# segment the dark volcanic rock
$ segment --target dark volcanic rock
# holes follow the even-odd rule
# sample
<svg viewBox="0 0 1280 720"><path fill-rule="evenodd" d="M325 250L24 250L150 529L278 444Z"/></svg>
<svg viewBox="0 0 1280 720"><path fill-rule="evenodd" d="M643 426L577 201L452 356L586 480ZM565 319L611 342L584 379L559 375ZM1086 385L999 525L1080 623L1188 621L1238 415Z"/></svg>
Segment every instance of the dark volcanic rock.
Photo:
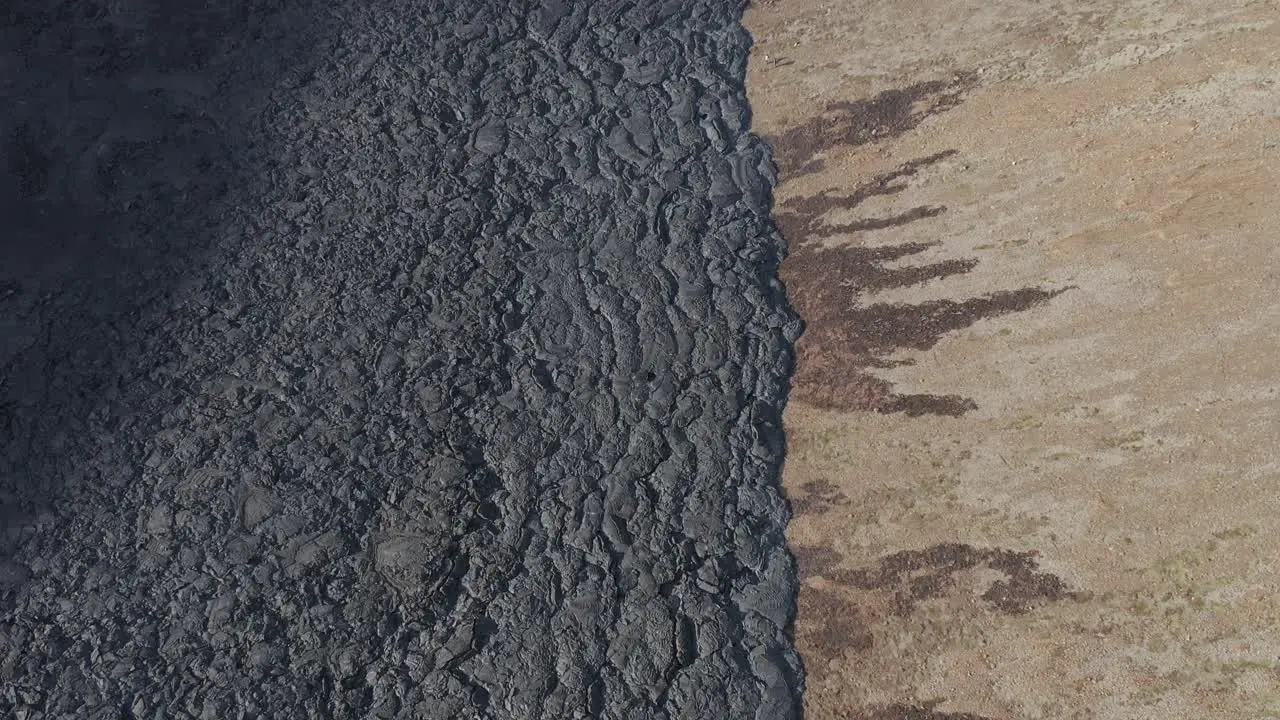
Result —
<svg viewBox="0 0 1280 720"><path fill-rule="evenodd" d="M782 451L779 421L796 324L774 279L782 243L768 215L773 168L764 145L749 134L743 79L749 39L730 0L429 1L152 3L141 0L13 0L0 13L0 210L5 218L0 256L0 717L781 718L797 716L801 671L787 634L796 576L782 536L787 511L775 485Z"/></svg>

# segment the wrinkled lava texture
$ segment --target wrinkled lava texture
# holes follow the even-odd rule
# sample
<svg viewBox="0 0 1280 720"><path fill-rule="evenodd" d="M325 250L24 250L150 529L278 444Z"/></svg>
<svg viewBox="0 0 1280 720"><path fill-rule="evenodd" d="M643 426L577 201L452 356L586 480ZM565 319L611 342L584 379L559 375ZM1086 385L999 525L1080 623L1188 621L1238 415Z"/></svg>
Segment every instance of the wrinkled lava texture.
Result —
<svg viewBox="0 0 1280 720"><path fill-rule="evenodd" d="M802 674L786 631L793 615L796 572L781 535L788 515L776 483L782 455L780 417L798 324L774 279L783 243L769 215L774 168L765 145L749 133L743 81L749 42L733 0L304 0L280 1L8 0L0 11L0 584L0 716L19 718L795 718Z"/></svg>

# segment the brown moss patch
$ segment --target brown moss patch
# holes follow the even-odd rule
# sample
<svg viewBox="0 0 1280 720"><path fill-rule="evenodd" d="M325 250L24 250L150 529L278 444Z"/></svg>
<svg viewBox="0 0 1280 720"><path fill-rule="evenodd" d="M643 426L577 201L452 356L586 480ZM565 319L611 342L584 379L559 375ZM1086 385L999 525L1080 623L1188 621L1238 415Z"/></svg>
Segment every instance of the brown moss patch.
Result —
<svg viewBox="0 0 1280 720"><path fill-rule="evenodd" d="M822 547L801 546L791 549L797 562L799 577L803 579L815 576L822 576L837 566L842 559L841 554L830 548Z"/></svg>
<svg viewBox="0 0 1280 720"><path fill-rule="evenodd" d="M818 514L829 511L837 507L848 505L851 501L844 493L840 492L837 486L829 480L822 479L808 482L801 486L802 495L790 499L793 515L812 514Z"/></svg>
<svg viewBox="0 0 1280 720"><path fill-rule="evenodd" d="M940 702L935 701L922 704L897 704L862 712L852 720L993 720L987 717L969 713L958 713L942 712L935 709Z"/></svg>
<svg viewBox="0 0 1280 720"><path fill-rule="evenodd" d="M1071 590L1061 578L1039 570L1034 551L1022 552L999 548L980 548L958 543L947 543L920 550L901 551L882 558L874 567L851 570L838 568L844 557L830 547L801 546L793 549L802 579L823 578L826 583L803 583L798 598L797 630L798 644L812 661L806 668L813 676L825 675L827 664L850 653L866 652L874 647L873 619L882 623L895 616L904 618L915 612L921 602L944 596L957 585L957 575L986 568L1004 575L990 584L980 597L992 612L1020 616L1048 602L1085 599L1086 594ZM893 705L873 712L934 712L931 705ZM891 614L885 615L873 608L884 608L883 601L871 601L858 591L885 592ZM868 718L936 717L932 715L872 715ZM949 718L954 716L943 714L937 718Z"/></svg>
<svg viewBox="0 0 1280 720"><path fill-rule="evenodd" d="M864 652L874 647L874 637L862 611L844 598L838 591L812 587L803 587L798 597L798 617L803 628L803 644L807 649L806 656L828 661L840 658L848 652ZM812 663L807 667L808 673L820 675L825 664Z"/></svg>
<svg viewBox="0 0 1280 720"><path fill-rule="evenodd" d="M965 93L975 85L976 73L964 72L950 78L921 82L904 88L887 90L867 99L829 103L822 113L778 135L766 138L782 173L788 177L822 170L823 164L817 156L836 146L854 147L897 137L915 128L927 118L947 111L960 104Z"/></svg>
<svg viewBox="0 0 1280 720"><path fill-rule="evenodd" d="M958 573L984 568L1002 573L1005 577L992 583L981 597L993 610L1008 614L1022 614L1046 602L1084 599L1086 595L1072 590L1056 575L1039 571L1035 551L1022 552L999 548L979 548L959 543L943 543L921 550L902 551L883 558L876 567L852 570L829 570L823 575L835 583L863 590L887 590L893 592L894 610L900 616L909 616L925 600L942 597L953 586Z"/></svg>
<svg viewBox="0 0 1280 720"><path fill-rule="evenodd" d="M783 202L775 217L792 250L779 270L792 304L807 326L796 347L797 363L792 382L793 398L822 409L958 416L976 408L976 402L955 394L898 394L890 383L874 375L870 370L892 366L888 358L903 349L930 350L946 335L984 319L1035 308L1064 291L1030 287L996 292L962 300L940 300L917 304L864 303L861 296L876 291L918 285L971 271L978 264L976 258L952 259L905 267L888 266L937 246L939 242L912 242L883 246L843 245L828 248L823 241L838 235L859 234L935 217L947 210L940 206L919 206L893 216L836 224L824 220L832 210L853 210L872 197L894 195L906 189L905 181L924 169L956 154L954 149L910 161L891 171L877 176L847 192L828 191Z"/></svg>

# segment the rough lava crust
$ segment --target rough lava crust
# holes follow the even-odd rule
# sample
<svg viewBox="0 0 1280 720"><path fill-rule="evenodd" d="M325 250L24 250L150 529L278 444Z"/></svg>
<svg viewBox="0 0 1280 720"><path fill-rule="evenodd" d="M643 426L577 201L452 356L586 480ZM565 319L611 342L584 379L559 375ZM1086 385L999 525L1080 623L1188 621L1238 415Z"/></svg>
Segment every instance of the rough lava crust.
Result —
<svg viewBox="0 0 1280 720"><path fill-rule="evenodd" d="M770 215L774 167L764 143L751 134L743 81L750 39L731 0L409 0L190 3L12 0L0 14L1 210L6 218L0 265L0 716L19 718L797 718L803 675L789 636L797 578L782 535L789 511L777 485L783 450L780 420L798 325L775 278L784 245Z"/></svg>

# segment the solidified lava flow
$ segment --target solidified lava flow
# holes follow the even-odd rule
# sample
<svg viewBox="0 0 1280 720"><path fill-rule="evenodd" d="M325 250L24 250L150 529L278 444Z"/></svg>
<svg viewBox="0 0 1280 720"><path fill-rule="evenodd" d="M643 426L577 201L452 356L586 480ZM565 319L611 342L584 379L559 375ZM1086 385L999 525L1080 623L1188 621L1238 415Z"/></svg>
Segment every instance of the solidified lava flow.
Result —
<svg viewBox="0 0 1280 720"><path fill-rule="evenodd" d="M797 579L782 537L788 511L777 486L782 450L780 419L798 326L774 277L784 246L769 214L774 170L765 145L751 134L743 82L749 39L730 0L378 0L154 3L143 0L12 0L0 14L0 79L6 109L0 125L0 509L0 716L20 718L797 718L803 676L789 637Z"/></svg>

